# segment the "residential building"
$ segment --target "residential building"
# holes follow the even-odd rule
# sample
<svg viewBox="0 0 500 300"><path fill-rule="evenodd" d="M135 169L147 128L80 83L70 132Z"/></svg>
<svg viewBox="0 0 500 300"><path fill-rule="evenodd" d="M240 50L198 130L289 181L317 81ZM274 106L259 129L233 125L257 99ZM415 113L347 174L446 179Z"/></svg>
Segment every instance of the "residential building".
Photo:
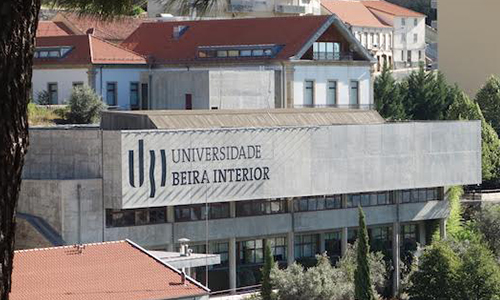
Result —
<svg viewBox="0 0 500 300"><path fill-rule="evenodd" d="M297 15L319 15L321 10L320 0L275 0L271 1L265 0L231 0L226 2L217 3L207 11L203 13L203 17L226 18L263 17L269 17ZM165 1L147 0L147 12L149 18L172 15L186 15L186 10L188 11L189 16L196 17L196 11L189 9L185 9L180 6L165 6Z"/></svg>
<svg viewBox="0 0 500 300"><path fill-rule="evenodd" d="M394 30L392 26L384 23L380 20L360 1L349 1L327 0L323 0L322 3L323 14L335 14L347 25L358 41L367 49L368 49L377 60L376 71L380 71L386 63L390 68L393 64L393 34Z"/></svg>
<svg viewBox="0 0 500 300"><path fill-rule="evenodd" d="M410 10L382 0L367 1L369 0L322 0L323 14L336 14L348 25L355 36L362 44L374 54L378 61L377 70L381 68L385 61L395 69L401 69L413 67L417 67L420 63L425 63L425 51L426 47L425 38L425 15Z"/></svg>
<svg viewBox="0 0 500 300"><path fill-rule="evenodd" d="M70 96L74 87L86 85L92 87L108 106L126 109L138 107L140 70L147 70L146 59L130 50L106 41L93 35L78 35L43 37L37 37L33 66L32 89L33 99L36 101L40 92L45 91L49 92L50 104L64 104Z"/></svg>
<svg viewBox="0 0 500 300"><path fill-rule="evenodd" d="M474 97L481 87L491 75L500 76L500 61L497 57L500 50L500 42L494 37L496 33L494 20L497 20L497 13L500 8L500 2L481 0L474 1L456 0L441 0L437 1L438 9L438 42L439 70L443 72L450 83L455 83L471 97ZM467 16L467 22L460 22Z"/></svg>
<svg viewBox="0 0 500 300"><path fill-rule="evenodd" d="M121 45L148 58L152 63L150 69L141 73L141 88L145 89L141 96L141 107L151 109L213 108L217 109L236 108L264 108L323 107L328 106L337 107L370 108L373 102L371 69L376 60L357 40L336 15L324 16L283 17L144 23Z"/></svg>
<svg viewBox="0 0 500 300"><path fill-rule="evenodd" d="M10 295L10 299L38 299L42 300L63 299L135 299L139 300L154 299L205 300L209 298L209 290L185 274L167 264L138 245L128 240L121 241L73 245L67 246L15 251L13 263L12 284Z"/></svg>
<svg viewBox="0 0 500 300"><path fill-rule="evenodd" d="M449 211L447 192L449 186L481 183L481 125L479 121L399 122L386 123L375 110L327 108L304 108L302 109L155 111L104 112L100 127L30 128L30 150L26 156L18 209L25 216L24 236L34 236L33 231L49 240L56 236L64 244L110 241L129 238L150 250L175 251L181 238L188 238L194 252L220 254L220 264L196 271L197 278L203 283L208 271L208 285L213 290L233 289L258 283L265 243L270 243L275 258L282 266L296 261L310 263L315 254L326 251L334 261L345 252L347 245L355 240L358 223L358 206L363 206L373 249L382 252L394 262L394 288L399 288L399 258L429 242L435 228L439 226L443 236Z"/></svg>

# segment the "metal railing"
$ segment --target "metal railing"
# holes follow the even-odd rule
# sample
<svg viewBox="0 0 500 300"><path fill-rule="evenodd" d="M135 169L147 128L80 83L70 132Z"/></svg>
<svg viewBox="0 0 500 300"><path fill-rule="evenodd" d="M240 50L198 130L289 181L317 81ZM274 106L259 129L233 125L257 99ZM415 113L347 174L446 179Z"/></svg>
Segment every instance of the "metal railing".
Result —
<svg viewBox="0 0 500 300"><path fill-rule="evenodd" d="M339 52L335 53L319 52L314 52L313 55L313 59L316 60L345 61L349 61L353 60L353 53L349 52Z"/></svg>
<svg viewBox="0 0 500 300"><path fill-rule="evenodd" d="M235 289L231 289L216 291L210 293L210 296L224 296L232 294L234 295L238 295L250 293L258 291L261 287L261 284L257 284L259 285L256 285L241 287Z"/></svg>

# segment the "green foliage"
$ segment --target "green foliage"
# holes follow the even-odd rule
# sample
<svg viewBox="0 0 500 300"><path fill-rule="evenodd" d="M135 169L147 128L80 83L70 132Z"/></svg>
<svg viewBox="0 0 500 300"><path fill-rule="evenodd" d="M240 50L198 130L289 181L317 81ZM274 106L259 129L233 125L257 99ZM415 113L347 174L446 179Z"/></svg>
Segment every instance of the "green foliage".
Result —
<svg viewBox="0 0 500 300"><path fill-rule="evenodd" d="M136 1L134 0L121 0L117 1L101 0L47 0L46 4L51 6L76 12L82 14L87 14L96 16L103 19L126 15L131 11Z"/></svg>
<svg viewBox="0 0 500 300"><path fill-rule="evenodd" d="M39 105L50 105L50 95L48 91L44 90L37 93L37 98L36 103Z"/></svg>
<svg viewBox="0 0 500 300"><path fill-rule="evenodd" d="M411 285L408 291L410 296L410 300L429 300L460 299L457 294L458 272L460 265L460 259L457 255L446 242L441 241L434 243L426 249L423 255L421 256L419 269L410 276Z"/></svg>
<svg viewBox="0 0 500 300"><path fill-rule="evenodd" d="M271 271L273 268L275 264L273 256L269 244L266 243L264 257L264 265L261 271L262 275L261 296L263 300L269 300L273 299L273 289L270 276L271 276Z"/></svg>
<svg viewBox="0 0 500 300"><path fill-rule="evenodd" d="M475 217L474 228L480 232L485 242L494 253L498 257L500 258L500 206L496 205L489 205L482 208Z"/></svg>
<svg viewBox="0 0 500 300"><path fill-rule="evenodd" d="M132 9L129 14L129 15L134 16L139 16L145 13L144 9L140 6L138 5L134 5L132 8Z"/></svg>
<svg viewBox="0 0 500 300"><path fill-rule="evenodd" d="M355 300L370 300L375 299L372 284L370 271L370 267L368 262L369 252L369 245L368 234L365 221L365 216L363 211L361 207L359 207L359 232L357 254L357 265L356 269L354 273L355 293Z"/></svg>
<svg viewBox="0 0 500 300"><path fill-rule="evenodd" d="M491 76L478 92L476 95L475 101L478 103L487 122L491 124L493 128L497 133L500 132L500 79L495 76Z"/></svg>
<svg viewBox="0 0 500 300"><path fill-rule="evenodd" d="M376 77L374 84L374 93L375 107L382 117L391 120L402 120L406 119L406 116L400 91L400 85L393 77L390 69L385 63L382 72L380 76Z"/></svg>
<svg viewBox="0 0 500 300"><path fill-rule="evenodd" d="M55 121L58 117L54 112L54 110L50 108L43 106L39 106L34 103L29 103L28 106L28 121L30 126L41 125L55 125Z"/></svg>
<svg viewBox="0 0 500 300"><path fill-rule="evenodd" d="M462 223L462 208L460 203L460 199L463 194L463 188L460 186L455 186L450 188L447 192L447 197L449 202L450 212L447 222L446 230L448 235L452 237L458 238L461 234L463 230Z"/></svg>
<svg viewBox="0 0 500 300"><path fill-rule="evenodd" d="M100 97L88 86L83 86L85 87L73 89L72 93L68 101L69 110L68 115L68 122L75 124L88 124L96 122L100 118L100 113L105 107Z"/></svg>

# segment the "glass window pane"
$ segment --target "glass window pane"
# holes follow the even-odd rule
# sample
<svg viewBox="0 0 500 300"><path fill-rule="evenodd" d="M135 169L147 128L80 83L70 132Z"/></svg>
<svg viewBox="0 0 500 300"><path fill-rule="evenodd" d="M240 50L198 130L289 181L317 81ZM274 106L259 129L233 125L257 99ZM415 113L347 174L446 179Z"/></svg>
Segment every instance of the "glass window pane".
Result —
<svg viewBox="0 0 500 300"><path fill-rule="evenodd" d="M237 50L229 50L228 52L228 56L231 57L238 57L239 55L239 51Z"/></svg>
<svg viewBox="0 0 500 300"><path fill-rule="evenodd" d="M359 94L358 87L358 81L351 81L350 88L350 100L349 104L353 105L357 105L359 103L359 99L358 92Z"/></svg>
<svg viewBox="0 0 500 300"><path fill-rule="evenodd" d="M327 100L327 104L330 105L335 105L337 102L337 82L335 81L328 81Z"/></svg>
<svg viewBox="0 0 500 300"><path fill-rule="evenodd" d="M262 56L264 55L264 51L261 49L254 49L256 50L252 50L252 55L255 56Z"/></svg>
<svg viewBox="0 0 500 300"><path fill-rule="evenodd" d="M227 51L225 50L220 50L218 51L217 52L217 57L227 57L228 55Z"/></svg>
<svg viewBox="0 0 500 300"><path fill-rule="evenodd" d="M240 52L240 56L245 57L251 56L252 55L252 51L250 50L241 50Z"/></svg>

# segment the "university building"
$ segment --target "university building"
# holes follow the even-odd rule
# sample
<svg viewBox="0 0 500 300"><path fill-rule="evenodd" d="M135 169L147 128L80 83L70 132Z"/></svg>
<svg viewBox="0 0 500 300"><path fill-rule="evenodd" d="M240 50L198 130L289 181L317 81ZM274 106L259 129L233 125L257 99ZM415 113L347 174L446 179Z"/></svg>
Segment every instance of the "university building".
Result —
<svg viewBox="0 0 500 300"><path fill-rule="evenodd" d="M224 290L258 284L265 243L270 243L275 258L283 266L297 260L307 265L313 262L315 254L326 251L333 261L339 258L356 238L358 222L358 206L364 207L372 249L383 253L395 263L394 284L398 287L398 262L410 251L429 242L432 234L438 227L444 235L449 208L446 200L448 187L455 185L477 184L481 182L481 126L479 121L411 122L385 122L375 111L332 108L304 109L153 111L104 112L100 127L31 128L30 133L30 150L27 154L19 203L20 222L18 237L37 236L33 241L68 244L119 240L127 238L150 250L177 250L179 238L188 238L193 251L220 254L221 263L206 270L193 268L190 274L205 283L213 290Z"/></svg>

